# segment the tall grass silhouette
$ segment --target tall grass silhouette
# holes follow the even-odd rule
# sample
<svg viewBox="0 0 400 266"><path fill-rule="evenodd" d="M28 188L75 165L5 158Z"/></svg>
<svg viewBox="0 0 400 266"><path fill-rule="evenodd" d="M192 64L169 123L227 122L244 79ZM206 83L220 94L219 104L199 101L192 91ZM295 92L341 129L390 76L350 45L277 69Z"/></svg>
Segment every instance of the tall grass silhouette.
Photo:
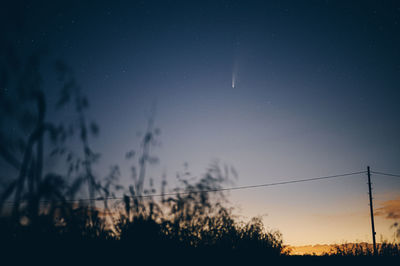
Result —
<svg viewBox="0 0 400 266"><path fill-rule="evenodd" d="M260 218L254 218L246 223L237 221L228 207L226 195L218 190L223 184L231 182L236 173L232 168L222 166L216 162L212 163L203 176L194 180L187 171L178 177L179 187L170 189L174 194L165 193L168 188L166 178L161 179L161 199L150 196L157 192L152 180L147 179L147 169L159 159L152 155L151 148L157 141L160 130L154 126L154 116L149 119L146 131L142 138L139 152L129 151L125 156L133 162L131 184L125 187L119 183L120 173L118 165L113 166L105 178L98 177L93 169L101 156L91 147L91 138L99 135L99 125L90 122L87 113L89 102L74 77L72 69L60 60L54 63L55 74L60 82L59 98L55 106L49 106L42 84L43 77L40 72L40 62L43 55L35 52L27 58L19 55L12 45L2 50L2 59L1 64L2 76L0 87L9 89L10 93L1 95L1 136L1 158L4 169L0 194L0 225L1 243L38 243L46 245L58 243L77 247L88 241L92 243L118 243L118 248L133 247L137 251L150 249L173 253L182 250L190 253L208 250L210 252L241 252L261 255L277 256L285 254L281 234L276 231L266 231ZM74 113L73 120L50 121L47 117L48 112L64 112ZM57 162L61 169L47 170L48 162ZM111 200L122 193L122 200ZM75 141L80 147L69 145Z"/></svg>

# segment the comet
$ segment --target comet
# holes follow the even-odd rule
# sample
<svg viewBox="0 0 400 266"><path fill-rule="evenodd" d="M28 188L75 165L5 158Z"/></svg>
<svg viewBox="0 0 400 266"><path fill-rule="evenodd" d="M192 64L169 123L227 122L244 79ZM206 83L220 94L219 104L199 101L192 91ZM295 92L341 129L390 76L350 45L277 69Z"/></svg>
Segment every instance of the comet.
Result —
<svg viewBox="0 0 400 266"><path fill-rule="evenodd" d="M236 87L237 79L238 65L236 59L233 64L232 75L232 88L235 88Z"/></svg>

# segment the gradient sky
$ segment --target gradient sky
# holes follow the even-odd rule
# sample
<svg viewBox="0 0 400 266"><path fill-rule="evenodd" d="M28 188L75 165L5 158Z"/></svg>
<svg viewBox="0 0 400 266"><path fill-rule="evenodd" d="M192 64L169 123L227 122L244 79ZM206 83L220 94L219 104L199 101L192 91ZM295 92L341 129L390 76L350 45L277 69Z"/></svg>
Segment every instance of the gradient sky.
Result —
<svg viewBox="0 0 400 266"><path fill-rule="evenodd" d="M153 150L161 162L151 169L150 175L157 181L165 170L169 183L174 184L175 172L182 170L186 161L193 176L200 176L214 158L234 166L239 174L236 186L258 184L365 170L368 164L375 170L400 174L400 1L219 1L11 1L0 4L7 14L1 21L12 24L16 20L22 22L22 32L13 33L15 43L26 49L46 48L50 58L62 58L74 69L77 79L91 101L90 114L100 125L101 134L93 143L93 148L103 154L96 171L103 175L111 164L119 163L123 169L125 185L129 182L129 163L124 160L125 152L138 146L137 132L143 131L154 103L156 107L155 123L161 130L161 145ZM371 241L366 175L338 179L231 192L230 197L233 205L238 206L237 213L245 217L267 214L264 218L267 227L279 229L286 243L295 245L352 241ZM377 209L385 206L385 202L396 199L400 202L400 179L373 175L375 205ZM376 218L376 233L392 241L394 232L389 227L394 221L382 214ZM48 68L44 85L49 94L49 102L55 102L51 95L57 88Z"/></svg>

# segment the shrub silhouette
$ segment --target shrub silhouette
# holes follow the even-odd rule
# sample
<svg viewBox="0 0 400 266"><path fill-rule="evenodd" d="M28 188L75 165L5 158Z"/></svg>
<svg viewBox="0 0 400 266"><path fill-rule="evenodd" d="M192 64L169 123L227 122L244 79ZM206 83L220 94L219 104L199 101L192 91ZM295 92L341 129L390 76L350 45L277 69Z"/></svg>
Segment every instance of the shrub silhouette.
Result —
<svg viewBox="0 0 400 266"><path fill-rule="evenodd" d="M211 193L204 190L215 190L220 187L222 182L227 181L227 175L222 172L218 164L213 163L203 178L193 184L184 178L180 179L186 186L181 189L174 189L182 192L164 199L159 204L151 198L137 202L128 196L124 196L124 211L120 215L116 228L121 241L127 242L138 249L151 247L166 248L174 250L198 251L205 250L220 253L244 253L248 254L276 256L284 254L281 236L279 232L266 232L260 218L254 218L246 224L235 221L231 211L223 206L224 195L216 191Z"/></svg>
<svg viewBox="0 0 400 266"><path fill-rule="evenodd" d="M374 256L372 255L381 256L400 256L400 244L383 241L382 243L377 244L376 254L374 254L373 246L371 244L363 243L356 243L337 245L333 248L330 253L324 254L331 256L346 256L350 257L365 256Z"/></svg>

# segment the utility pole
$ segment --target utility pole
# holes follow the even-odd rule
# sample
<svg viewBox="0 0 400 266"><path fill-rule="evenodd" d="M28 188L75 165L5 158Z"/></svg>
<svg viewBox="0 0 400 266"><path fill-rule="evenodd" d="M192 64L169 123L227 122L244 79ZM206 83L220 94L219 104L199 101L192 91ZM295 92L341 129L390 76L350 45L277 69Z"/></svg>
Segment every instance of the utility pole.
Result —
<svg viewBox="0 0 400 266"><path fill-rule="evenodd" d="M370 168L368 165L367 167L368 184L369 190L369 199L370 205L369 203L370 208L371 224L372 228L372 232L373 244L374 254L377 254L376 246L376 242L375 235L376 235L374 223L374 219L373 206L372 197L371 180Z"/></svg>

